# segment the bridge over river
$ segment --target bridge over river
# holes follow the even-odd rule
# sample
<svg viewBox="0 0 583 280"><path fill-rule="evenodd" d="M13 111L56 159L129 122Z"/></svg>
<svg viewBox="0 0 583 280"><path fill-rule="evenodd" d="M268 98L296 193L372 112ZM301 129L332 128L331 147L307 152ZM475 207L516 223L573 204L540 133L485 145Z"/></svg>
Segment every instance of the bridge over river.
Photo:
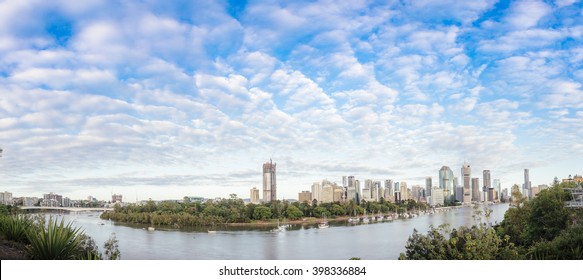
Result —
<svg viewBox="0 0 583 280"><path fill-rule="evenodd" d="M38 210L42 211L61 212L102 212L111 210L114 208L102 208L70 207L58 207L36 206L28 206L26 207L20 207L21 210L33 210L31 211Z"/></svg>

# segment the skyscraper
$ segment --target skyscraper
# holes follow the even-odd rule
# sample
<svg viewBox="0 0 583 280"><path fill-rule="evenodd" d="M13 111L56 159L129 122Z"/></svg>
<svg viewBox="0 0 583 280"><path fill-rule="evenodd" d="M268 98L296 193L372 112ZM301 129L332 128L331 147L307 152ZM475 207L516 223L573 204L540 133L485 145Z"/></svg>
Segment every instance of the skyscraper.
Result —
<svg viewBox="0 0 583 280"><path fill-rule="evenodd" d="M319 203L321 200L321 187L319 182L314 182L311 188L312 195L312 199L314 199L318 201Z"/></svg>
<svg viewBox="0 0 583 280"><path fill-rule="evenodd" d="M501 184L500 179L495 179L493 180L494 194L494 201L499 201L501 197L502 193L501 188Z"/></svg>
<svg viewBox="0 0 583 280"><path fill-rule="evenodd" d="M442 166L442 167L439 171L439 189L443 189L443 193L445 201L446 202L454 202L455 200L454 189L454 179L452 170L447 166Z"/></svg>
<svg viewBox="0 0 583 280"><path fill-rule="evenodd" d="M529 169L524 169L524 180L523 191L523 195L529 198L530 199L532 195L531 190L531 183L529 179Z"/></svg>
<svg viewBox="0 0 583 280"><path fill-rule="evenodd" d="M431 196L432 184L432 178L430 177L426 177L426 184L425 189L426 187L425 195L427 196Z"/></svg>
<svg viewBox="0 0 583 280"><path fill-rule="evenodd" d="M493 201L493 195L489 195L494 193L494 191L489 189L493 188L491 182L490 170L483 170L483 191L485 195L484 197L484 201Z"/></svg>
<svg viewBox="0 0 583 280"><path fill-rule="evenodd" d="M475 177L477 178L472 178L471 184L472 196L471 201L476 202L482 201L481 200L481 192L482 188L480 188L479 182L479 178Z"/></svg>
<svg viewBox="0 0 583 280"><path fill-rule="evenodd" d="M263 202L267 203L276 200L276 192L277 188L276 181L276 165L270 158L270 162L263 163Z"/></svg>
<svg viewBox="0 0 583 280"><path fill-rule="evenodd" d="M471 170L470 165L465 162L464 163L461 169L461 173L463 180L463 203L470 203L471 201L471 190L470 192L471 184Z"/></svg>

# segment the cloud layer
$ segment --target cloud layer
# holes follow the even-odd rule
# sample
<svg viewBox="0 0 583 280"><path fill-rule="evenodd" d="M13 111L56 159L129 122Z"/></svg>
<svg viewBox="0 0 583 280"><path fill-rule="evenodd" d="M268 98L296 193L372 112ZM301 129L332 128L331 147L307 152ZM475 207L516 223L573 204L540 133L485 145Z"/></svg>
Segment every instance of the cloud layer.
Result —
<svg viewBox="0 0 583 280"><path fill-rule="evenodd" d="M422 184L422 176L436 176L442 164L458 170L464 160L470 162L479 175L482 169L491 169L493 178L501 178L505 187L520 182L522 169L530 167L533 184L548 183L554 177L583 172L583 165L579 160L583 154L583 11L581 1L516 1L498 3L494 1L311 1L307 2L249 1L245 4L216 1L185 1L181 3L86 1L29 1L0 2L0 147L5 150L0 162L1 187L19 196L55 191L82 197L120 192L132 197L179 198L185 195L224 196L231 192L247 198L249 188L261 184L261 164L272 157L278 164L278 183L283 197L295 198L297 193L324 178L339 182L342 175L355 175L359 178L391 179Z"/></svg>

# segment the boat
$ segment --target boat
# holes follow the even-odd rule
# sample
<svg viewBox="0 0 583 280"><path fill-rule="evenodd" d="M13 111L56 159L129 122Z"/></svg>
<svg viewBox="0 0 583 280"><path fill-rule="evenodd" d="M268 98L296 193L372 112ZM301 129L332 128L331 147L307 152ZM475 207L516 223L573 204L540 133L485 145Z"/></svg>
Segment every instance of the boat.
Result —
<svg viewBox="0 0 583 280"><path fill-rule="evenodd" d="M155 231L155 228L153 227L148 227L147 230L150 231Z"/></svg>
<svg viewBox="0 0 583 280"><path fill-rule="evenodd" d="M357 223L359 222L359 218L356 215L356 210L354 210L354 217L350 217L348 220L349 223Z"/></svg>
<svg viewBox="0 0 583 280"><path fill-rule="evenodd" d="M208 230L206 231L210 234L215 234L218 232L215 230Z"/></svg>
<svg viewBox="0 0 583 280"><path fill-rule="evenodd" d="M279 223L279 219L278 222L277 228L269 230L271 231L269 232L278 233L276 232L281 232L285 231L285 230L287 226L285 225L280 225Z"/></svg>
<svg viewBox="0 0 583 280"><path fill-rule="evenodd" d="M329 226L329 225L326 219L325 215L324 214L323 219L318 225L318 228L323 229L328 228Z"/></svg>
<svg viewBox="0 0 583 280"><path fill-rule="evenodd" d="M370 221L366 213L366 209L364 212L363 223L364 223L366 224L370 222Z"/></svg>

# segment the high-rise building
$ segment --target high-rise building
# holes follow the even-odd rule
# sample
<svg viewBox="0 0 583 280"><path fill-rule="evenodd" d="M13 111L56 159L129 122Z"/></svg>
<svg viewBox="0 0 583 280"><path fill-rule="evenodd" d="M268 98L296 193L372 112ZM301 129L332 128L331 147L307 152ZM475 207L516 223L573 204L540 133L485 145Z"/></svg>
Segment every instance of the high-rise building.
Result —
<svg viewBox="0 0 583 280"><path fill-rule="evenodd" d="M333 202L334 196L334 185L329 182L330 181L324 180L322 180L320 199L322 199L317 202L323 202L328 203Z"/></svg>
<svg viewBox="0 0 583 280"><path fill-rule="evenodd" d="M451 202L455 201L454 180L454 178L452 170L447 166L442 166L442 167L439 171L439 188L444 190L443 191L443 195L446 203L447 202Z"/></svg>
<svg viewBox="0 0 583 280"><path fill-rule="evenodd" d="M263 202L266 203L277 200L276 191L277 191L276 176L276 165L270 158L270 162L263 163Z"/></svg>
<svg viewBox="0 0 583 280"><path fill-rule="evenodd" d="M404 181L400 182L400 190L401 200L405 201L409 199L409 192L406 181L405 183Z"/></svg>
<svg viewBox="0 0 583 280"><path fill-rule="evenodd" d="M432 206L443 205L445 199L443 193L444 195L444 189L436 187L434 187L432 191L432 195L433 194L430 198L429 204Z"/></svg>
<svg viewBox="0 0 583 280"><path fill-rule="evenodd" d="M500 179L495 179L493 180L494 196L494 201L499 201L501 198L502 193Z"/></svg>
<svg viewBox="0 0 583 280"><path fill-rule="evenodd" d="M312 200L314 199L318 201L319 203L321 200L321 187L319 182L314 182L311 188L312 196Z"/></svg>
<svg viewBox="0 0 583 280"><path fill-rule="evenodd" d="M465 162L464 163L461 169L461 173L463 180L463 200L462 202L467 204L471 202L471 190L470 192L471 184L471 170L470 165Z"/></svg>
<svg viewBox="0 0 583 280"><path fill-rule="evenodd" d="M362 199L366 201L366 202L370 202L371 200L371 193L370 189L365 187L365 188L362 189Z"/></svg>
<svg viewBox="0 0 583 280"><path fill-rule="evenodd" d="M121 204L122 200L122 195L120 194L114 194L113 193L111 202L113 203L120 202Z"/></svg>
<svg viewBox="0 0 583 280"><path fill-rule="evenodd" d="M354 187L355 185L355 177L353 176L348 176L347 179L347 186L350 187Z"/></svg>
<svg viewBox="0 0 583 280"><path fill-rule="evenodd" d="M483 170L483 183L484 201L493 201L493 197L490 197L490 194L494 195L494 190L490 191L491 188L493 188L491 184L491 181L490 170Z"/></svg>
<svg viewBox="0 0 583 280"><path fill-rule="evenodd" d="M252 187L254 188L250 189L250 202L254 204L258 204L259 202L259 189L255 188L257 187Z"/></svg>
<svg viewBox="0 0 583 280"><path fill-rule="evenodd" d="M373 190L372 196L373 200L378 202L382 196L383 189L382 188L381 181L373 181L372 188L373 186L372 192Z"/></svg>
<svg viewBox="0 0 583 280"><path fill-rule="evenodd" d="M354 185L356 193L356 200L357 204L359 204L362 198L362 195L360 185L360 181L358 180L354 180Z"/></svg>
<svg viewBox="0 0 583 280"><path fill-rule="evenodd" d="M427 196L431 196L432 184L432 178L430 177L426 177L426 181L425 188L426 188L425 195Z"/></svg>
<svg viewBox="0 0 583 280"><path fill-rule="evenodd" d="M392 202L394 202L394 187L393 180L389 179L390 180L385 180L385 191L384 198L389 201Z"/></svg>
<svg viewBox="0 0 583 280"><path fill-rule="evenodd" d="M5 205L12 205L13 203L13 197L11 192L6 192L0 192L0 203L4 204Z"/></svg>
<svg viewBox="0 0 583 280"><path fill-rule="evenodd" d="M529 198L530 199L532 198L531 185L531 183L529 179L529 169L524 169L524 178L523 191L523 195Z"/></svg>
<svg viewBox="0 0 583 280"><path fill-rule="evenodd" d="M477 178L472 178L471 184L472 196L471 201L476 202L480 202L481 200L481 189L479 183L479 178L475 177Z"/></svg>

